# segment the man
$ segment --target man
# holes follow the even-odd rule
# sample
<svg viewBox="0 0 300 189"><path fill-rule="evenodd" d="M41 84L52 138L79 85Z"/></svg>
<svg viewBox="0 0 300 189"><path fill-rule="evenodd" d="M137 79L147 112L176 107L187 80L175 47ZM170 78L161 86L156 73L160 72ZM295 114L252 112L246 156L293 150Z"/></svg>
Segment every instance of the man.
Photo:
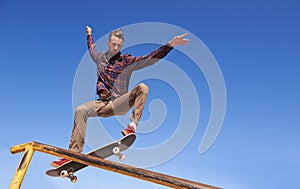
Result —
<svg viewBox="0 0 300 189"><path fill-rule="evenodd" d="M124 39L122 31L118 29L111 32L107 43L108 48L108 52L97 52L95 44L92 35L92 29L87 25L86 30L88 47L90 55L96 64L98 77L97 84L97 94L100 99L88 102L81 105L76 108L74 119L74 125L69 146L69 150L80 153L82 152L86 130L86 126L88 117L94 117L98 116L103 117L107 117L115 115L124 115L133 107L132 113L130 117L130 122L127 128L121 131L124 136L136 132L136 127L140 119L145 105L148 92L148 88L146 84L141 83L128 92L128 86L131 75L133 71L144 68L153 64L167 55L175 46L181 45L185 45L190 41L184 38L187 34L175 37L166 44L148 54L148 55L135 57L129 54L121 55L120 51L122 47ZM61 159L51 163L52 166L57 167L69 161L66 159Z"/></svg>

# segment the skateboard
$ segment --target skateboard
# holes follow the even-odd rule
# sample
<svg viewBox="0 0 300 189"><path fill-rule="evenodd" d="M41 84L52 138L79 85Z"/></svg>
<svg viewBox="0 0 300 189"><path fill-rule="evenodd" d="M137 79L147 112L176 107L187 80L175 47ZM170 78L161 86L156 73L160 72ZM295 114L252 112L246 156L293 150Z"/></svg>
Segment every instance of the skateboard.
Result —
<svg viewBox="0 0 300 189"><path fill-rule="evenodd" d="M136 136L134 133L127 135L122 138L121 139L94 150L86 154L104 159L113 155L114 155L118 156L120 160L125 160L125 155L121 153L126 150L132 145L136 138ZM73 161L70 161L56 168L52 169L46 171L46 174L50 176L55 177L69 178L71 182L75 183L77 181L77 177L73 174L76 172L88 166L84 164Z"/></svg>

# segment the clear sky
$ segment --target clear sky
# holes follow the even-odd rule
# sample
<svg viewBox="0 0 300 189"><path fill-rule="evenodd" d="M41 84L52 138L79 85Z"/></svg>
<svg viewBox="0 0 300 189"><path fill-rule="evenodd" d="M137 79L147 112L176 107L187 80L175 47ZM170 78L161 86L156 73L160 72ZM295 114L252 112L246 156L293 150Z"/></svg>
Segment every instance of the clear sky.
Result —
<svg viewBox="0 0 300 189"><path fill-rule="evenodd" d="M26 1L0 1L0 67L1 97L0 178L0 188L8 188L20 160L21 154L14 155L10 154L10 147L24 142L37 141L67 149L73 125L73 111L78 102L78 91L82 94L94 95L96 78L92 61L88 58L85 31L85 25L91 26L100 51L106 51L105 46L101 47L101 38L112 30L120 27L124 29L126 43L136 39L139 45L129 46L123 52L141 56L160 46L156 40L143 44L155 31L161 32L157 40L164 43L180 33L176 30L155 29L151 32L138 31L133 35L125 30L136 24L154 22L178 27L190 33L190 46L174 49L167 57L145 72L136 73L137 82L143 82L149 85L150 91L148 100L132 151L128 151L126 163L163 173L229 189L297 188L299 184L300 166L299 134L300 112L299 67L300 37L300 3L295 0L240 1L236 0L223 1L219 0L151 1L58 1L54 0L45 2L30 0ZM50 189L110 187L109 188L164 188L158 185L91 167L78 172L79 181L74 184L65 179L47 177L44 173L50 167L49 163L57 158L36 151L21 188L41 188ZM199 146L211 117L212 105L212 87L223 87L210 85L205 73L189 55L195 35L204 45L191 50L202 55L202 65L210 65L203 56L214 57L225 83L226 95L226 108L224 121L221 129L213 145L203 153L199 153ZM113 118L90 119L88 127L86 151L105 144L103 133L117 139L121 137L120 131L128 116L124 116L117 120ZM196 131L186 141L183 137L174 144L174 149L183 144L184 149L178 150L166 159L163 152L149 155L146 160L140 150L146 154L147 150L158 149L182 129ZM83 78L88 78L87 89L78 87L77 82L83 81L78 74L83 70L82 66L88 66L92 73ZM195 103L189 89L182 97L182 90L189 87L190 83L198 95ZM179 124L180 119L195 118L199 121L195 124ZM187 109L182 109L182 102L192 105ZM109 160L120 161L114 157ZM184 76L178 75L178 69Z"/></svg>

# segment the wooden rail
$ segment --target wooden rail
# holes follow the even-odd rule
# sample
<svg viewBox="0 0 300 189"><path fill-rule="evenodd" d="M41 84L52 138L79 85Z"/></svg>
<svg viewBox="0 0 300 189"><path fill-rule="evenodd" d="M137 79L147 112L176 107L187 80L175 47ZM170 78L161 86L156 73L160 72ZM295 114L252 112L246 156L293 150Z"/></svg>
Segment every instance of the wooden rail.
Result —
<svg viewBox="0 0 300 189"><path fill-rule="evenodd" d="M24 152L23 156L18 167L13 179L11 183L10 189L19 189L21 185L34 152L34 151L38 151L71 160L88 165L115 172L128 176L134 177L140 179L173 188L180 188L203 189L220 189L220 188L196 182L159 173L143 169L114 162L96 157L91 156L77 153L60 148L36 142L31 142L11 147L11 153L15 154L16 153Z"/></svg>

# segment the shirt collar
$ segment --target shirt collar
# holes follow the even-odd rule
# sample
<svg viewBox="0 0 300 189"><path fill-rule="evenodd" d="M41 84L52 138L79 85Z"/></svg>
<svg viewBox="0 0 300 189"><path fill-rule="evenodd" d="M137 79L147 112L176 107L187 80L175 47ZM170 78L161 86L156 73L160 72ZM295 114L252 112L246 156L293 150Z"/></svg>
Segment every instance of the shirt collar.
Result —
<svg viewBox="0 0 300 189"><path fill-rule="evenodd" d="M121 52L119 52L109 59L108 59L109 55L108 57L108 50L105 54L106 58L109 60L107 61L114 60L115 60L119 58L121 54Z"/></svg>

